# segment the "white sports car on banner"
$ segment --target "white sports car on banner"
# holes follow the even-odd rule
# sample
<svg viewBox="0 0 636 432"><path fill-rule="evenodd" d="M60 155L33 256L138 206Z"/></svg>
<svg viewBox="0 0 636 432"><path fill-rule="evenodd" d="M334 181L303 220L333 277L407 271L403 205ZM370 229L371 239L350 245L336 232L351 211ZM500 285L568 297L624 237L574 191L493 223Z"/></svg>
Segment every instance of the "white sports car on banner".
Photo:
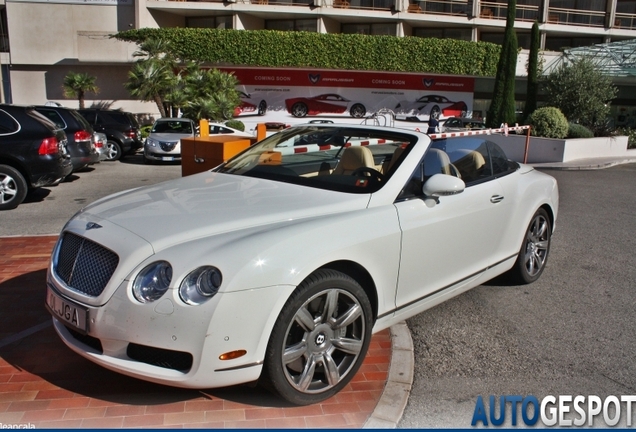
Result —
<svg viewBox="0 0 636 432"><path fill-rule="evenodd" d="M371 335L506 272L521 284L536 281L545 269L558 210L558 185L552 177L507 159L503 151L485 136L436 140L416 131L343 124L308 124L292 127L269 137L211 171L110 196L85 207L66 224L53 251L47 277L47 302L58 335L73 351L111 370L157 383L190 388L212 388L262 380L281 397L296 404L311 404L328 398L347 385L363 361Z"/></svg>

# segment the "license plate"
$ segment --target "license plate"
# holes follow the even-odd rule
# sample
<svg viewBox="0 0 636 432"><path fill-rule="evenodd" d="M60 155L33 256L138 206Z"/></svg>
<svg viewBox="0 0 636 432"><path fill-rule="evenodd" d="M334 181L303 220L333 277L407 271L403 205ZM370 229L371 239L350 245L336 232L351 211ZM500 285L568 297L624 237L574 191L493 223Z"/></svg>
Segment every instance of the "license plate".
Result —
<svg viewBox="0 0 636 432"><path fill-rule="evenodd" d="M174 157L162 157L162 160L165 161L174 161Z"/></svg>
<svg viewBox="0 0 636 432"><path fill-rule="evenodd" d="M63 298L58 295L48 286L46 302L49 310L55 317L82 332L86 333L88 329L88 309L74 303Z"/></svg>

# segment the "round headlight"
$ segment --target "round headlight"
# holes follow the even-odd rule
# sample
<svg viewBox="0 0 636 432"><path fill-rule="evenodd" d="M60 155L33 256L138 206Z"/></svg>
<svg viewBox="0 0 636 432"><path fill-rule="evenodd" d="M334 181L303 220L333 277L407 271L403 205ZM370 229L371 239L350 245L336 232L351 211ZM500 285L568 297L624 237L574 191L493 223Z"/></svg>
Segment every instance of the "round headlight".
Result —
<svg viewBox="0 0 636 432"><path fill-rule="evenodd" d="M162 297L169 287L172 277L172 267L167 261L158 261L146 266L136 277L133 284L133 293L136 299L142 303L146 303L154 301Z"/></svg>
<svg viewBox="0 0 636 432"><path fill-rule="evenodd" d="M222 276L220 270L212 266L204 266L196 269L186 276L179 289L180 295L183 301L192 305L198 305L206 301L217 293L222 281Z"/></svg>
<svg viewBox="0 0 636 432"><path fill-rule="evenodd" d="M154 147L158 145L157 141L153 139L148 138L146 142L147 142L147 144Z"/></svg>

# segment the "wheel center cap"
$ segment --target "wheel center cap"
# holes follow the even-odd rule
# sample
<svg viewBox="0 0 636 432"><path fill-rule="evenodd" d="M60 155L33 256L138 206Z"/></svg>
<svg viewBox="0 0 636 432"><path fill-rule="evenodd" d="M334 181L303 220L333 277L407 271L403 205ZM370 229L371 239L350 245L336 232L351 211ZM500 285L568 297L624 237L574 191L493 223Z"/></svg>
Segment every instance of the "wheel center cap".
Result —
<svg viewBox="0 0 636 432"><path fill-rule="evenodd" d="M315 343L318 346L322 345L326 340L326 338L325 334L321 332L316 336Z"/></svg>

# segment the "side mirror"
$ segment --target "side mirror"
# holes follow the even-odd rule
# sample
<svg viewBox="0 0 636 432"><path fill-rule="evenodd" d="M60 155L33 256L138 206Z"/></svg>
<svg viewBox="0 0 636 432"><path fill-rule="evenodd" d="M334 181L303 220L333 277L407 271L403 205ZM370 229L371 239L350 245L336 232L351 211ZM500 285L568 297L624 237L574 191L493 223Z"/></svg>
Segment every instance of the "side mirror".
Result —
<svg viewBox="0 0 636 432"><path fill-rule="evenodd" d="M464 191L465 187L464 181L459 178L450 175L442 174L435 174L426 181L422 187L422 191L424 195L427 206L431 207L438 203L441 196L448 196L458 194Z"/></svg>

